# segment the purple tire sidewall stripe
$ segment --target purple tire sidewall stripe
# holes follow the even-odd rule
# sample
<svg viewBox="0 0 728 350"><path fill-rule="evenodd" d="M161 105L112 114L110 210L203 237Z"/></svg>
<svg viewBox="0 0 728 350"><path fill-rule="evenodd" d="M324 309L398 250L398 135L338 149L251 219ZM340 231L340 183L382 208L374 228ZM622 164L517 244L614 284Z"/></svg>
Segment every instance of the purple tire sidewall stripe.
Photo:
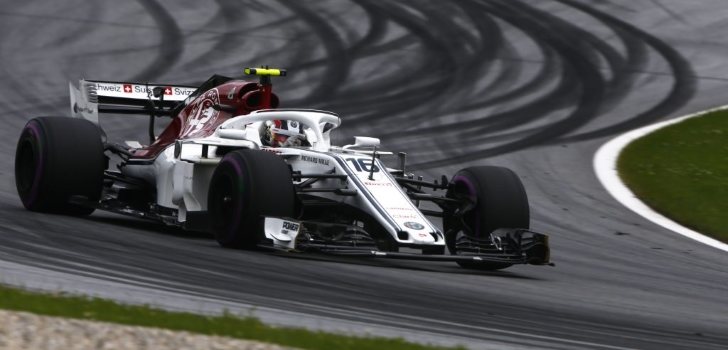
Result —
<svg viewBox="0 0 728 350"><path fill-rule="evenodd" d="M37 142L37 154L35 155L37 158L37 164L32 186L31 187L30 194L23 199L24 204L29 207L34 205L39 195L41 180L45 165L45 153L43 150L43 141L41 137L42 134L39 126L37 122L31 121L26 126L27 129Z"/></svg>
<svg viewBox="0 0 728 350"><path fill-rule="evenodd" d="M463 183L468 191L468 195L469 199L478 204L477 192L475 186L469 178L465 176L461 175L457 175L451 180L455 183ZM476 237L480 237L480 215L476 210L474 219L475 221L475 225L474 232Z"/></svg>

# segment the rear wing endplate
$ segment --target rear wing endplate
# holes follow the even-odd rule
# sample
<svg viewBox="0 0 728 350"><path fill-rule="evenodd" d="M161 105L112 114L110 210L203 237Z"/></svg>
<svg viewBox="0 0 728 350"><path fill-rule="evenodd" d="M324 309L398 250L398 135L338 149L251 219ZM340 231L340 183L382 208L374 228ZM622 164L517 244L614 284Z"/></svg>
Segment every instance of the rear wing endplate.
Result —
<svg viewBox="0 0 728 350"><path fill-rule="evenodd" d="M98 124L98 113L147 114L157 108L171 108L184 101L197 90L197 87L178 85L102 81L80 80L77 88L69 82L71 113L73 117L83 118Z"/></svg>

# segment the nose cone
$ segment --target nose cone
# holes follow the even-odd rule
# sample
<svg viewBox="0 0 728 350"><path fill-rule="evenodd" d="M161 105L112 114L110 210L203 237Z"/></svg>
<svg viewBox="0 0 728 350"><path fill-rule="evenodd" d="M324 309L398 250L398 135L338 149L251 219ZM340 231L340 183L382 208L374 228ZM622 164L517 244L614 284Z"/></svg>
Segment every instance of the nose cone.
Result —
<svg viewBox="0 0 728 350"><path fill-rule="evenodd" d="M408 230L411 239L416 243L421 244L434 243L435 239L432 234L423 230L416 231L410 230Z"/></svg>
<svg viewBox="0 0 728 350"><path fill-rule="evenodd" d="M403 225L405 230L398 232L398 239L401 241L405 241L417 244L439 244L437 243L445 244L441 238L442 236L436 232L430 232L427 226L421 223L415 222L405 222Z"/></svg>

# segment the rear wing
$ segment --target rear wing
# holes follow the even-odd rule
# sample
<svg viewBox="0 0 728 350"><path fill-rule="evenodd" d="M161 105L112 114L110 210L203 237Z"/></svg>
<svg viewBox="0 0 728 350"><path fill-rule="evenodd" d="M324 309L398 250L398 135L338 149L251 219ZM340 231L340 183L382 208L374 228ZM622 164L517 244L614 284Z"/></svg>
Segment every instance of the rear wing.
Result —
<svg viewBox="0 0 728 350"><path fill-rule="evenodd" d="M76 88L73 83L69 83L71 111L73 117L86 119L98 124L98 113L141 114L168 114L169 110L185 100L196 91L198 87L178 85L120 82L81 80Z"/></svg>

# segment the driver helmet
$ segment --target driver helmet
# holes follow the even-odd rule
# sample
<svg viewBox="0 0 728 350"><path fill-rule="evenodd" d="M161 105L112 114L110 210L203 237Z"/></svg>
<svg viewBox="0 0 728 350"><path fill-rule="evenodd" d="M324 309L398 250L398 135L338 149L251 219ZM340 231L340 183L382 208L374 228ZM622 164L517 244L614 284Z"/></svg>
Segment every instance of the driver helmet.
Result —
<svg viewBox="0 0 728 350"><path fill-rule="evenodd" d="M303 127L300 122L287 120L274 120L266 122L266 133L263 138L263 142L269 146L274 147L301 146L306 144L306 138L303 131Z"/></svg>

